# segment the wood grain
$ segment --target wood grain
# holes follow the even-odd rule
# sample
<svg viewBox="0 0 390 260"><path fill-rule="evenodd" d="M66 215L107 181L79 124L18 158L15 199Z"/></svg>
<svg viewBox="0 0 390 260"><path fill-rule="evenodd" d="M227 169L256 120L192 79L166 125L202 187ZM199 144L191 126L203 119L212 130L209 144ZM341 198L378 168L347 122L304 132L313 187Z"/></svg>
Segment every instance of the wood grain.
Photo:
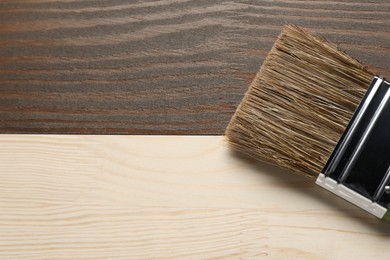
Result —
<svg viewBox="0 0 390 260"><path fill-rule="evenodd" d="M292 23L317 31L338 44L350 54L370 65L380 74L390 77L390 4L386 1L356 1L344 0L322 1L281 0L271 1L237 0L166 0L146 1L104 0L100 1L62 0L0 0L0 133L106 133L131 134L222 134L235 108L271 47L283 24Z"/></svg>
<svg viewBox="0 0 390 260"><path fill-rule="evenodd" d="M275 168L237 156L226 147L222 137L154 136L0 135L0 232L0 259L219 259L255 259L266 257L274 259L382 259L389 254L390 225L371 216L323 190L307 180Z"/></svg>

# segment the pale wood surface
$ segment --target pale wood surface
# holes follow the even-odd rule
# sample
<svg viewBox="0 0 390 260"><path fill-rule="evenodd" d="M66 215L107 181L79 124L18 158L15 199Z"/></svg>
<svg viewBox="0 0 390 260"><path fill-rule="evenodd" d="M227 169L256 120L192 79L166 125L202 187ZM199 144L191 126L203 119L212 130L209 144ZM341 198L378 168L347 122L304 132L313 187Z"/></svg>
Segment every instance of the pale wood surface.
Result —
<svg viewBox="0 0 390 260"><path fill-rule="evenodd" d="M223 141L223 137L199 136L64 136L0 135L0 259L162 259L166 258L189 259L223 258L238 259L254 259L265 257L277 259L385 259L390 253L389 241L390 225L376 219L316 186L310 181L264 164L254 162L231 152Z"/></svg>

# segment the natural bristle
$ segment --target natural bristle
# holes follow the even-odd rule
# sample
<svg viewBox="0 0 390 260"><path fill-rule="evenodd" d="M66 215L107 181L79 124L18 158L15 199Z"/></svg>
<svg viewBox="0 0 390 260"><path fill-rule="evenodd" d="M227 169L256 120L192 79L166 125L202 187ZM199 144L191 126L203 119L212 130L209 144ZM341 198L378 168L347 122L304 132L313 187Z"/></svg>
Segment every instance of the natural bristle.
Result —
<svg viewBox="0 0 390 260"><path fill-rule="evenodd" d="M283 30L239 106L228 127L226 133L229 143L232 147L257 159L281 166L295 172L314 178L320 173L371 81L374 75L370 72L359 62L341 51L333 44L296 26L286 25Z"/></svg>

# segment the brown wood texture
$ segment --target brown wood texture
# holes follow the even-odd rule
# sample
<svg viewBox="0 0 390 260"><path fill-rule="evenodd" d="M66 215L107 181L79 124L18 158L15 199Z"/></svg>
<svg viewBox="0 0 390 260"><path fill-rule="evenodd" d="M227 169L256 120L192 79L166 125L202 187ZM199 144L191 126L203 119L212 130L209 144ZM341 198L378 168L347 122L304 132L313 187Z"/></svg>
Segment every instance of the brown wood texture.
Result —
<svg viewBox="0 0 390 260"><path fill-rule="evenodd" d="M266 1L244 0L240 1L172 0L147 1L135 0L128 1L120 0L85 1L79 0L0 0L0 133L106 133L129 134L222 134L232 114L284 24L293 23L316 31L338 44L348 53L374 68L377 73L390 77L390 4L385 1L290 1L286 0Z"/></svg>

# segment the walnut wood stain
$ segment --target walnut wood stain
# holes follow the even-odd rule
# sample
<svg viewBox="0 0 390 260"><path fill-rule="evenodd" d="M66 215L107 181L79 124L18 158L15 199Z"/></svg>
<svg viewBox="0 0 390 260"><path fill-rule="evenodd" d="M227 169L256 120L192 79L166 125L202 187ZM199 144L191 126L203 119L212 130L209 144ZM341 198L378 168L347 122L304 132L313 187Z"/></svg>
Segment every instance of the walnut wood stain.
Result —
<svg viewBox="0 0 390 260"><path fill-rule="evenodd" d="M163 0L157 1L99 1L8 0L0 2L0 133L39 133L154 134L222 134L239 102L285 22L294 23L319 32L332 41L337 43L351 55L374 67L384 76L390 76L390 22L389 18L390 4L385 1L368 2L332 1L224 1Z"/></svg>

